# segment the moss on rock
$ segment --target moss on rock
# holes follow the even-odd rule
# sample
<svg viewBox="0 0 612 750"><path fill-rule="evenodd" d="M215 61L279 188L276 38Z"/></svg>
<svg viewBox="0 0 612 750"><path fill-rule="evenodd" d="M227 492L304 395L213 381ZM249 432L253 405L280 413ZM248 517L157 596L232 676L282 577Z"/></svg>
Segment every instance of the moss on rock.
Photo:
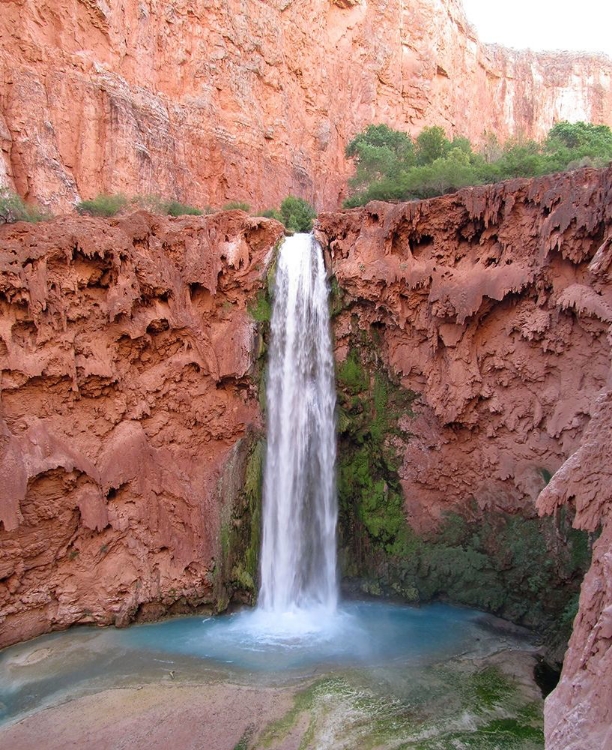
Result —
<svg viewBox="0 0 612 750"><path fill-rule="evenodd" d="M255 601L257 590L258 560L260 541L263 472L265 442L260 434L251 432L235 446L219 484L219 489L222 512L219 546L220 550L220 559L215 571L215 596L218 611L224 610L232 599L251 604Z"/></svg>
<svg viewBox="0 0 612 750"><path fill-rule="evenodd" d="M424 602L440 598L480 608L530 626L559 628L561 614L568 612L589 563L590 549L586 533L571 529L571 520L565 511L554 518L531 518L499 512L481 512L468 495L465 516L450 512L433 534L418 536L407 523L399 477L400 451L411 437L405 426L412 415L411 404L417 396L392 380L381 366L375 341L360 331L345 361L338 368L338 424L339 442L338 479L340 558L344 577L359 580L361 590L372 595L382 593L407 600Z"/></svg>

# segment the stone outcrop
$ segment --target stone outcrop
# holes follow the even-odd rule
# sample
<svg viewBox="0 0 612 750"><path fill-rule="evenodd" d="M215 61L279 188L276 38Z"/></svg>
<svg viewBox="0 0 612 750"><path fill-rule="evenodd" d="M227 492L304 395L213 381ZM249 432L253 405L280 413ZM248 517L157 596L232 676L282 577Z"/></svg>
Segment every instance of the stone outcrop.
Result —
<svg viewBox="0 0 612 750"><path fill-rule="evenodd" d="M575 515L574 525L591 532L602 531L593 548L593 563L582 588L579 609L560 684L547 701L547 736L551 748L600 748L610 744L611 565L610 509L610 325L612 321L612 284L610 278L612 223L612 170L589 170L470 189L428 201L394 205L371 202L366 208L319 216L318 230L343 297L335 322L338 357L346 359L355 343L376 336L378 356L403 387L419 394L406 425L410 437L392 442L400 451L399 473L409 525L422 533L434 533L450 512L483 515L493 510L529 517L539 514Z"/></svg>
<svg viewBox="0 0 612 750"><path fill-rule="evenodd" d="M0 367L2 371L0 437L0 647L50 630L86 622L125 624L136 616L149 617L206 604L227 604L224 538L231 535L232 511L244 486L250 434L261 427L257 383L252 376L258 345L255 324L248 310L264 284L266 265L283 228L275 221L250 218L238 211L201 218L165 219L142 212L111 221L77 218L35 225L0 226Z"/></svg>
<svg viewBox="0 0 612 750"><path fill-rule="evenodd" d="M503 138L512 135L542 136L557 119L581 119L612 124L611 61L607 57L521 52L480 44L457 0L364 1L356 0L275 0L271 2L176 0L170 4L149 0L109 3L99 0L2 0L0 21L0 183L58 212L100 192L152 193L198 205L222 206L227 200L245 200L258 209L273 207L291 192L314 202L319 209L335 209L343 193L350 168L343 153L348 140L370 123L383 122L414 134L427 125L443 125L450 135L465 135L478 142L487 130Z"/></svg>
<svg viewBox="0 0 612 750"><path fill-rule="evenodd" d="M593 561L582 587L579 608L564 665L560 684L547 700L545 710L547 746L551 750L596 750L612 746L612 589L612 521L610 515L612 504L612 393L609 381L597 400L591 421L578 450L565 462L539 497L539 505L546 512L555 512L567 502L576 508L575 524L588 530L602 529L593 549ZM595 262L601 263L605 273L609 272L610 254L608 247Z"/></svg>

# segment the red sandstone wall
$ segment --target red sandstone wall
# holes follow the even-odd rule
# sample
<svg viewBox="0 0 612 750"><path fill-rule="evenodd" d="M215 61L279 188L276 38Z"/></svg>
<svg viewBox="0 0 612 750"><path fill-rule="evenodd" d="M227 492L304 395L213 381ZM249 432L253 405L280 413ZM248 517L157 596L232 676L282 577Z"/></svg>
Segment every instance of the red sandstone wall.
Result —
<svg viewBox="0 0 612 750"><path fill-rule="evenodd" d="M518 52L479 44L457 0L403 0L364 2L357 0L218 0L177 0L170 4L152 0L52 0L0 0L0 182L57 211L66 210L80 198L91 198L101 191L164 195L200 205L219 206L231 199L247 200L256 209L274 206L290 192L312 200L320 210L337 208L350 168L344 157L345 144L369 123L381 121L416 134L424 125L441 124L452 134L464 134L477 141L486 129L502 137L519 133L541 137L557 119L583 119L612 124L611 61L606 57Z"/></svg>

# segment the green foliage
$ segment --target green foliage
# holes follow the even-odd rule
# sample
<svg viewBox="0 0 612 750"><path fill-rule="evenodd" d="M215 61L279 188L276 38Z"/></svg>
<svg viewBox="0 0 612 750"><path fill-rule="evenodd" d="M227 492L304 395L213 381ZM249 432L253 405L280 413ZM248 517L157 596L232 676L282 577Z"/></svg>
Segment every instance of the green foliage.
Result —
<svg viewBox="0 0 612 750"><path fill-rule="evenodd" d="M565 610L569 619L573 610L567 609L589 564L590 550L586 533L572 529L570 515L559 514L558 518L526 518L493 511L484 513L475 506L467 508L465 516L450 512L429 535L418 535L408 526L399 474L401 452L410 436L406 431L414 395L393 382L382 369L376 355L375 330L368 334L355 328L353 346L344 362L337 367L338 401L338 478L340 555L345 575L361 579L363 590L373 594L397 594L408 600L428 601L441 598L485 609L532 626L560 625L559 618Z"/></svg>
<svg viewBox="0 0 612 750"><path fill-rule="evenodd" d="M283 200L280 207L280 212L284 225L288 230L296 232L309 232L312 230L313 222L316 217L316 211L308 202L301 198L289 195Z"/></svg>
<svg viewBox="0 0 612 750"><path fill-rule="evenodd" d="M247 213L250 212L250 206L247 202L234 201L230 201L223 206L223 211L235 210L239 210L243 211Z"/></svg>
<svg viewBox="0 0 612 750"><path fill-rule="evenodd" d="M167 200L157 195L137 195L129 199L121 194L117 195L98 195L93 201L83 201L77 205L77 211L82 214L105 217L112 217L124 210L132 210L143 209L152 213L176 217L184 215L200 215L213 212L210 208L203 210L176 200Z"/></svg>
<svg viewBox="0 0 612 750"><path fill-rule="evenodd" d="M309 232L312 230L313 222L316 217L316 211L308 202L301 198L289 195L285 198L281 204L280 209L267 209L259 213L259 215L266 218L272 218L282 223L289 232Z"/></svg>
<svg viewBox="0 0 612 750"><path fill-rule="evenodd" d="M461 136L449 141L441 127L424 128L413 145L408 135L382 126L371 126L349 143L347 154L355 159L356 173L349 183L354 192L345 202L346 207L362 205L371 200L397 201L428 198L455 191L466 186L484 184L517 177L532 177L582 166L604 166L612 161L612 132L608 126L581 122L575 123L562 122L555 125L542 143L523 139L511 139L502 146L494 135L488 134L480 152L475 153L468 139ZM409 139L412 149L394 150L388 145L373 145L369 134L378 128L385 128L385 139L380 139L384 144Z"/></svg>
<svg viewBox="0 0 612 750"><path fill-rule="evenodd" d="M262 211L259 215L265 218L271 218L283 223L283 219L282 215L280 211L276 209L267 209Z"/></svg>
<svg viewBox="0 0 612 750"><path fill-rule="evenodd" d="M261 516L261 492L263 477L263 464L265 452L265 442L253 433L249 433L236 446L230 457L227 469L228 477L219 483L221 499L220 553L215 572L215 597L218 611L225 609L236 594L242 602L252 603L256 594L256 586L260 540ZM244 471L241 489L236 495L236 481L233 474Z"/></svg>
<svg viewBox="0 0 612 750"><path fill-rule="evenodd" d="M409 135L392 129L385 124L368 126L364 132L356 136L346 147L346 156L355 158L357 169L356 174L351 181L351 187L358 188L365 186L373 182L398 173L402 168L414 164L415 160L413 143Z"/></svg>
<svg viewBox="0 0 612 750"><path fill-rule="evenodd" d="M608 160L612 158L612 132L608 126L581 122L574 123L559 122L549 131L546 141L546 149L553 153L559 149L567 149L571 151L573 158L580 156L587 156Z"/></svg>
<svg viewBox="0 0 612 750"><path fill-rule="evenodd" d="M202 215L203 211L193 206L185 204L175 200L173 200L163 204L164 210L168 215L175 217L183 215Z"/></svg>
<svg viewBox="0 0 612 750"><path fill-rule="evenodd" d="M359 560L359 554L348 563L349 572L356 573L367 556L367 551L378 550L384 557L403 554L409 547L408 530L404 514L403 497L397 474L399 460L392 439L394 435L403 433L399 426L399 417L411 413L410 405L416 395L391 382L383 372L371 371L354 347L338 368L338 427L340 438L338 481L341 538L357 540L363 559ZM402 594L411 598L407 588Z"/></svg>
<svg viewBox="0 0 612 750"><path fill-rule="evenodd" d="M353 394L359 393L367 388L368 384L367 374L361 364L356 350L352 349L346 359L338 367L337 375L339 386L350 393Z"/></svg>
<svg viewBox="0 0 612 750"><path fill-rule="evenodd" d="M444 129L441 126L425 127L416 138L416 155L417 165L425 165L430 164L437 160L445 157L448 153L451 147L451 143L446 137Z"/></svg>
<svg viewBox="0 0 612 750"><path fill-rule="evenodd" d="M127 198L122 194L116 194L112 195L106 194L99 194L96 198L78 203L76 207L77 212L83 215L87 215L108 218L116 215L127 206L128 202Z"/></svg>
<svg viewBox="0 0 612 750"><path fill-rule="evenodd" d="M35 207L28 205L16 194L6 188L0 188L0 223L12 223L20 221L33 222L38 222L51 218L50 214L46 213Z"/></svg>
<svg viewBox="0 0 612 750"><path fill-rule="evenodd" d="M260 291L255 300L248 308L249 313L254 320L258 322L268 322L271 320L272 306L270 301L267 295L264 291Z"/></svg>

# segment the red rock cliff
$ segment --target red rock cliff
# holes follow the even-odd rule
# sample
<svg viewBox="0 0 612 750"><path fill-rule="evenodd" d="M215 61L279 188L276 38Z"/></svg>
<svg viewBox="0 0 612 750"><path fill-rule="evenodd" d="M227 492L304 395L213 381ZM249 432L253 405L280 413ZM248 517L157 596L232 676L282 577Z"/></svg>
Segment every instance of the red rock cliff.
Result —
<svg viewBox="0 0 612 750"><path fill-rule="evenodd" d="M0 0L0 182L55 210L66 210L80 198L90 198L100 192L154 193L201 205L221 205L232 198L249 201L255 209L277 205L290 191L315 202L318 208L336 208L350 168L344 157L344 145L370 122L382 122L415 133L425 125L442 124L448 132L479 140L486 129L504 137L519 133L540 137L558 119L583 119L612 124L611 61L606 57L520 52L480 44L457 0L400 0L365 2L358 0L276 0L264 3L253 0L178 0L170 4L149 0L108 3L104 0Z"/></svg>
<svg viewBox="0 0 612 750"><path fill-rule="evenodd" d="M318 233L328 250L333 271L345 295L345 308L335 321L338 355L344 357L356 330L377 329L383 360L407 388L420 393L400 469L406 513L414 529L434 528L446 511L468 509L474 499L480 513L493 509L522 514L551 513L564 504L572 506L578 528L603 531L593 549L593 562L582 588L580 606L559 686L548 699L546 717L547 748L591 750L610 746L612 633L610 453L610 325L612 321L612 169L597 171L588 170L461 191L455 195L400 205L376 203L340 214L322 214ZM555 475L545 490L544 471Z"/></svg>
<svg viewBox="0 0 612 750"><path fill-rule="evenodd" d="M282 231L278 223L233 212L206 218L167 220L142 213L109 222L90 219L59 220L33 227L24 224L0 227L0 366L2 370L0 436L0 646L78 622L125 623L144 607L155 614L224 597L215 586L222 571L220 527L244 481L244 436L260 423L257 387L249 377L256 354L255 326L246 306L261 287L267 257Z"/></svg>

